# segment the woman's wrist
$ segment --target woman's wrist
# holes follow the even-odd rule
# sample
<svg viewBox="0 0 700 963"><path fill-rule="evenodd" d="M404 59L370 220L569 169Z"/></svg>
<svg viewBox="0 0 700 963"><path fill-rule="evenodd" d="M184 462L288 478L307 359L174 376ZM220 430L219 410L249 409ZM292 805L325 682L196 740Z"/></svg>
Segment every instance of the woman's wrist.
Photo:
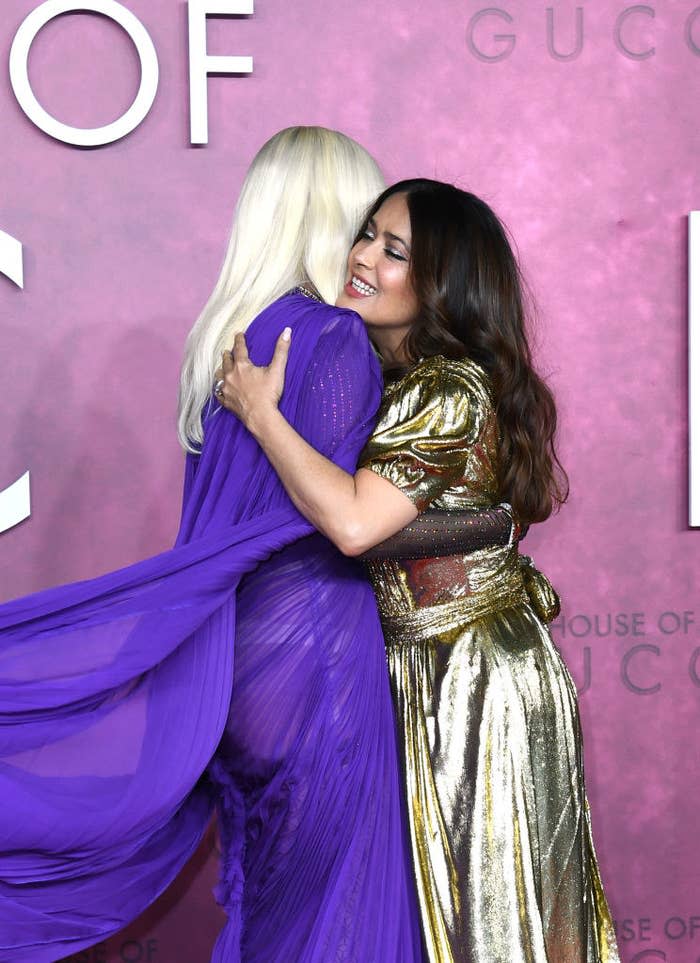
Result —
<svg viewBox="0 0 700 963"><path fill-rule="evenodd" d="M256 405L244 413L242 419L247 429L260 444L269 437L276 423L284 419L275 403L258 401Z"/></svg>

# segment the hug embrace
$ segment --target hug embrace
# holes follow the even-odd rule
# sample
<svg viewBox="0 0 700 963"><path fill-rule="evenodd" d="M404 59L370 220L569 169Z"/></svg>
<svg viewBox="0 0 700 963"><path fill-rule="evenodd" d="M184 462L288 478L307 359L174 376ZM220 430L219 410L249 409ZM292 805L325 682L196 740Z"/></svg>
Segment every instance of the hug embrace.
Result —
<svg viewBox="0 0 700 963"><path fill-rule="evenodd" d="M228 915L211 957L220 963L327 963L595 963L619 959L591 836L575 688L545 625L558 612L557 594L518 547L525 527L544 520L566 499L566 478L555 453L555 401L531 363L520 272L502 223L483 200L447 184L418 178L385 189L376 162L354 140L322 128L289 128L265 143L245 177L220 278L187 342L181 380L179 434L187 455L181 525L174 549L119 571L0 605L3 824L0 830L0 954L3 960L36 963L60 958L124 926L163 890L193 852L216 809L222 850L218 899Z"/></svg>

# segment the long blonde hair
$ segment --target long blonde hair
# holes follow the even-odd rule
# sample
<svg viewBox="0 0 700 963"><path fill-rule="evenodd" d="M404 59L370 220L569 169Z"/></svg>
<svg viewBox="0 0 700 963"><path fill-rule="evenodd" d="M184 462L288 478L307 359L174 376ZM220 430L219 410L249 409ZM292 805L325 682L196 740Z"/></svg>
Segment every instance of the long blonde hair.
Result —
<svg viewBox="0 0 700 963"><path fill-rule="evenodd" d="M235 333L245 330L256 314L288 290L309 280L327 303L334 303L343 285L348 252L368 205L385 186L379 167L365 149L344 134L321 127L290 127L275 134L259 151L247 172L236 207L224 262L214 290L188 336L181 373L179 405L178 435L184 450L197 451L203 441L202 411L211 393L214 372L225 349L231 346Z"/></svg>

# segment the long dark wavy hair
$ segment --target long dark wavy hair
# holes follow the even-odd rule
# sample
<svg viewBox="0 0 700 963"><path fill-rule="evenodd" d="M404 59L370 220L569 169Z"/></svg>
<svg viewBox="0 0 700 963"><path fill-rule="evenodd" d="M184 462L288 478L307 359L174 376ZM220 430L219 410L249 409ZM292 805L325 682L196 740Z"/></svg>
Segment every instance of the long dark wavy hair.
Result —
<svg viewBox="0 0 700 963"><path fill-rule="evenodd" d="M476 196L448 184L426 179L407 179L391 186L381 194L368 213L367 221L390 196L401 193L406 196L412 232L409 275L420 311L403 344L410 362L437 354L456 359L467 357L479 364L489 375L499 430L499 497L512 505L515 515L523 525L544 520L568 498L568 482L555 448L557 413L552 393L533 367L526 329L522 275L504 228L490 207Z"/></svg>

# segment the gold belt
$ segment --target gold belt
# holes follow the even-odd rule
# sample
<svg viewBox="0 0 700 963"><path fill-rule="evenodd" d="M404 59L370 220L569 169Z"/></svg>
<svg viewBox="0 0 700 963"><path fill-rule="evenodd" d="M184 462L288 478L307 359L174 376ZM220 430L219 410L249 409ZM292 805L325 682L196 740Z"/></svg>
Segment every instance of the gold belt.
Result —
<svg viewBox="0 0 700 963"><path fill-rule="evenodd" d="M440 636L440 642L452 642L468 623L512 606L531 602L520 572L517 568L506 573L486 590L467 595L445 603L409 610L399 614L381 615L385 641L388 646L428 641L431 637Z"/></svg>

